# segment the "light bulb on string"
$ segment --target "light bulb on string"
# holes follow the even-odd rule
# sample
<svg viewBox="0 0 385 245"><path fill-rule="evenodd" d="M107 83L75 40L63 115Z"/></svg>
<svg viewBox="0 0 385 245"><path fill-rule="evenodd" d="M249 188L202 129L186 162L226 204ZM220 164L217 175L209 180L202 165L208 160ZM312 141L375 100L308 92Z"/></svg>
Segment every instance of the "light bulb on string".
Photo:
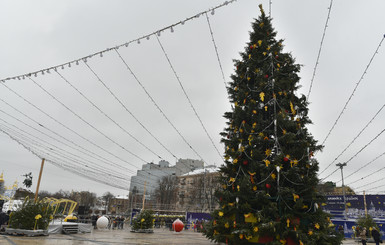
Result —
<svg viewBox="0 0 385 245"><path fill-rule="evenodd" d="M138 38L137 43L140 44L140 39L139 40Z"/></svg>
<svg viewBox="0 0 385 245"><path fill-rule="evenodd" d="M57 70L56 66L54 69L55 73Z"/></svg>
<svg viewBox="0 0 385 245"><path fill-rule="evenodd" d="M71 67L71 63L68 63L68 67Z"/></svg>
<svg viewBox="0 0 385 245"><path fill-rule="evenodd" d="M214 15L215 14L215 10L214 9L211 11L211 15Z"/></svg>
<svg viewBox="0 0 385 245"><path fill-rule="evenodd" d="M100 56L101 57L103 57L103 53L101 51Z"/></svg>
<svg viewBox="0 0 385 245"><path fill-rule="evenodd" d="M44 75L44 71L41 71L41 74Z"/></svg>
<svg viewBox="0 0 385 245"><path fill-rule="evenodd" d="M160 30L159 32L158 30L157 35L160 36L161 34Z"/></svg>
<svg viewBox="0 0 385 245"><path fill-rule="evenodd" d="M87 58L83 58L83 62L86 63L87 62Z"/></svg>
<svg viewBox="0 0 385 245"><path fill-rule="evenodd" d="M37 73L34 73L34 76L37 77Z"/></svg>
<svg viewBox="0 0 385 245"><path fill-rule="evenodd" d="M170 30L172 34L174 31L174 30L172 26L171 26Z"/></svg>
<svg viewBox="0 0 385 245"><path fill-rule="evenodd" d="M76 64L77 65L79 65L79 61L77 59Z"/></svg>
<svg viewBox="0 0 385 245"><path fill-rule="evenodd" d="M185 21L181 21L181 25L184 25L185 23Z"/></svg>
<svg viewBox="0 0 385 245"><path fill-rule="evenodd" d="M150 36L147 36L146 39L149 40L150 38Z"/></svg>
<svg viewBox="0 0 385 245"><path fill-rule="evenodd" d="M49 75L50 73L50 69L47 69L46 73L47 72Z"/></svg>
<svg viewBox="0 0 385 245"><path fill-rule="evenodd" d="M128 47L129 43L125 43L125 47Z"/></svg>

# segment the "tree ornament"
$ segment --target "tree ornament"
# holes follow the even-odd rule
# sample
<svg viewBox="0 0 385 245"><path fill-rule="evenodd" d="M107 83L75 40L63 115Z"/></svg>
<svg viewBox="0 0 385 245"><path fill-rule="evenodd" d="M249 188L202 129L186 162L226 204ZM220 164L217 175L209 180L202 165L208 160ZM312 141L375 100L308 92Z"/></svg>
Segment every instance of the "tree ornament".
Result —
<svg viewBox="0 0 385 245"><path fill-rule="evenodd" d="M267 157L268 156L271 154L272 150L270 149L266 149L265 153Z"/></svg>
<svg viewBox="0 0 385 245"><path fill-rule="evenodd" d="M265 78L268 78L270 76L267 74L266 73Z"/></svg>
<svg viewBox="0 0 385 245"><path fill-rule="evenodd" d="M225 226L226 229L230 228L229 227L229 223L227 221L224 226Z"/></svg>
<svg viewBox="0 0 385 245"><path fill-rule="evenodd" d="M258 232L259 230L259 229L256 225L253 229L254 232Z"/></svg>
<svg viewBox="0 0 385 245"><path fill-rule="evenodd" d="M299 199L299 195L293 193L293 198L294 202L298 201L296 200Z"/></svg>
<svg viewBox="0 0 385 245"><path fill-rule="evenodd" d="M240 186L238 184L237 187L238 193L240 190Z"/></svg>
<svg viewBox="0 0 385 245"><path fill-rule="evenodd" d="M267 168L270 164L270 161L266 159L262 161L266 162L265 163L265 164Z"/></svg>
<svg viewBox="0 0 385 245"><path fill-rule="evenodd" d="M262 102L264 101L265 93L263 92L262 91L259 95Z"/></svg>
<svg viewBox="0 0 385 245"><path fill-rule="evenodd" d="M258 40L258 45L261 46L262 42L262 40Z"/></svg>
<svg viewBox="0 0 385 245"><path fill-rule="evenodd" d="M257 114L257 111L255 110L252 111L253 114Z"/></svg>
<svg viewBox="0 0 385 245"><path fill-rule="evenodd" d="M218 214L221 218L224 214L222 211L219 211Z"/></svg>
<svg viewBox="0 0 385 245"><path fill-rule="evenodd" d="M253 191L257 191L257 186L253 186Z"/></svg>
<svg viewBox="0 0 385 245"><path fill-rule="evenodd" d="M234 165L235 164L239 161L238 160L237 158L233 160Z"/></svg>
<svg viewBox="0 0 385 245"><path fill-rule="evenodd" d="M265 185L267 189L270 189L271 187L271 185L267 183L266 185Z"/></svg>
<svg viewBox="0 0 385 245"><path fill-rule="evenodd" d="M267 106L264 107L265 109L266 112L268 108Z"/></svg>
<svg viewBox="0 0 385 245"><path fill-rule="evenodd" d="M275 180L276 176L273 172L271 175L271 178Z"/></svg>
<svg viewBox="0 0 385 245"><path fill-rule="evenodd" d="M290 225L290 219L287 219L286 221L287 225L288 229Z"/></svg>
<svg viewBox="0 0 385 245"><path fill-rule="evenodd" d="M320 229L320 225L317 223L314 225L316 229Z"/></svg>
<svg viewBox="0 0 385 245"><path fill-rule="evenodd" d="M248 163L247 159L246 161L245 159L243 162L243 165L247 165Z"/></svg>
<svg viewBox="0 0 385 245"><path fill-rule="evenodd" d="M239 237L242 241L243 237L243 234L239 234Z"/></svg>
<svg viewBox="0 0 385 245"><path fill-rule="evenodd" d="M289 161L289 158L285 157L284 158L283 160L286 162Z"/></svg>

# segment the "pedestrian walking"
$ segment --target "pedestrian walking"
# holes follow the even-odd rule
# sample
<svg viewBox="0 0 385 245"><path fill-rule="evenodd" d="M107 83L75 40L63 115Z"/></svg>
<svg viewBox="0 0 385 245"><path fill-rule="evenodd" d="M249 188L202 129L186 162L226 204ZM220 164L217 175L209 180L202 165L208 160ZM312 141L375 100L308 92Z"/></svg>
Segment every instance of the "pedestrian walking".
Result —
<svg viewBox="0 0 385 245"><path fill-rule="evenodd" d="M381 241L381 236L378 230L374 227L373 228L371 234L376 244L376 245L380 245L378 244L383 241Z"/></svg>
<svg viewBox="0 0 385 245"><path fill-rule="evenodd" d="M366 229L364 226L360 232L360 234L362 245L366 245L367 241L366 233Z"/></svg>

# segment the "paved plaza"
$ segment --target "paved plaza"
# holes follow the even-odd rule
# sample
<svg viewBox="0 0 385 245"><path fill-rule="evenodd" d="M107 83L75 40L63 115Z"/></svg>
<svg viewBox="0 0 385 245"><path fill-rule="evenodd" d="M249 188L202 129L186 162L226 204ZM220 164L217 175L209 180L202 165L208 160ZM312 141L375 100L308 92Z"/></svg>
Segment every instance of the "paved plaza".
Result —
<svg viewBox="0 0 385 245"><path fill-rule="evenodd" d="M189 231L185 231L178 233L163 229L155 229L154 233L150 234L138 233L132 233L127 230L93 230L92 233L82 233L69 235L59 234L52 234L48 236L38 237L12 236L0 235L0 245L11 245L68 245L77 244L86 245L97 244L101 245L130 244L145 244L149 245L158 244L171 244L186 245L190 244L199 245L212 245L217 244L208 240L200 233ZM349 240L345 240L343 244L346 245L360 244L351 239Z"/></svg>

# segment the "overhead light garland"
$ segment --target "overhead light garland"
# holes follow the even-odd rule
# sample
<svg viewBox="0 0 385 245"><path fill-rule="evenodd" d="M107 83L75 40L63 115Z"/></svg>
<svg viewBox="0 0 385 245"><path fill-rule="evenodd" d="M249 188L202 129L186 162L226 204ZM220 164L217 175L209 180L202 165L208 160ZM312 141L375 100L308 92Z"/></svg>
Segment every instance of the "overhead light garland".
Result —
<svg viewBox="0 0 385 245"><path fill-rule="evenodd" d="M71 64L79 65L79 61L87 62L87 59L93 58L95 56L103 57L104 53L119 49L121 47L128 47L132 43L137 42L135 43L140 44L143 39L149 40L151 35L155 35L160 36L162 31L168 30L172 33L174 32L174 28L179 25L184 25L188 21L190 21L200 17L202 15L209 13L214 16L215 10L225 6L236 1L237 0L229 0L217 6L189 17L184 20L178 22L163 28L155 31L151 33L135 39L116 46L115 47L111 47L101 51L82 57L65 63L36 71L28 73L6 78L0 80L0 82L6 83L4 82L11 80L23 80L27 77L35 76L36 78L39 74L41 75L45 75L45 73L49 73L53 70L55 71L59 68L63 69L67 67L71 69Z"/></svg>

